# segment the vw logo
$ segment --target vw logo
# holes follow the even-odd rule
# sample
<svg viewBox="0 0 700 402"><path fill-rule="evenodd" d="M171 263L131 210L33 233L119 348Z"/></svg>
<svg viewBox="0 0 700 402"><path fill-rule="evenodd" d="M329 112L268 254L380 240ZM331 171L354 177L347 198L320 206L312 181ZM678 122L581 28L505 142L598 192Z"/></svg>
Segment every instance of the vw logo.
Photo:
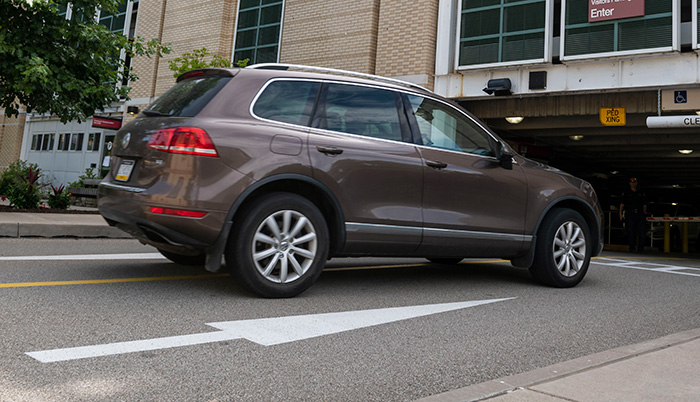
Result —
<svg viewBox="0 0 700 402"><path fill-rule="evenodd" d="M131 137L130 133L126 133L123 137L121 141L121 145L124 150L128 145L130 141L130 137Z"/></svg>

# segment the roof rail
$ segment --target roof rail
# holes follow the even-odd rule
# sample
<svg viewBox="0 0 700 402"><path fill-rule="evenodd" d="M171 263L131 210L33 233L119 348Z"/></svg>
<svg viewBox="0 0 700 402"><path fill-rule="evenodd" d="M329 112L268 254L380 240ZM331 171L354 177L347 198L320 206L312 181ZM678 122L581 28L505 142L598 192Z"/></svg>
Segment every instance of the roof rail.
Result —
<svg viewBox="0 0 700 402"><path fill-rule="evenodd" d="M288 70L290 69L340 74L349 76L369 79L413 88L432 93L434 92L417 84L401 80L385 77L369 74L345 70L321 67L292 64L276 63L262 63L244 67L250 69Z"/></svg>

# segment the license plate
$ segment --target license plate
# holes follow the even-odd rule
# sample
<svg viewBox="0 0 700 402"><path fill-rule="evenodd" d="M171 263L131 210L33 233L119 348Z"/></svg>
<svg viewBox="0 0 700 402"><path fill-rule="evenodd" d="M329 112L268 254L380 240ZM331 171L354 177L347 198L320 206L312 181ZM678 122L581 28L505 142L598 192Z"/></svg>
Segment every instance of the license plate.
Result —
<svg viewBox="0 0 700 402"><path fill-rule="evenodd" d="M118 169L115 179L119 181L128 181L134 166L134 160L126 160L121 163Z"/></svg>

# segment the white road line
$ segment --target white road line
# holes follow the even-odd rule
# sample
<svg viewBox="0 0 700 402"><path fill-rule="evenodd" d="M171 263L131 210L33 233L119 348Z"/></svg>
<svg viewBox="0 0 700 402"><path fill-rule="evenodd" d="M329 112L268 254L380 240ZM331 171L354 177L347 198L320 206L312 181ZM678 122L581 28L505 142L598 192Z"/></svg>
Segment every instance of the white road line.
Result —
<svg viewBox="0 0 700 402"><path fill-rule="evenodd" d="M487 299L486 300L366 310L270 318L210 323L206 324L222 331L106 344L31 352L25 354L41 362L46 363L146 351L238 339L246 339L261 345L268 346L291 342L409 319L514 299L515 298Z"/></svg>
<svg viewBox="0 0 700 402"><path fill-rule="evenodd" d="M642 270L675 274L700 277L700 268L653 263L639 260L632 260L609 258L599 258L591 261L592 263L623 268L628 268Z"/></svg>
<svg viewBox="0 0 700 402"><path fill-rule="evenodd" d="M73 255L56 255L34 256L0 256L0 261L38 261L61 260L123 260L146 259L165 259L165 257L159 253L134 253L130 254L95 254Z"/></svg>

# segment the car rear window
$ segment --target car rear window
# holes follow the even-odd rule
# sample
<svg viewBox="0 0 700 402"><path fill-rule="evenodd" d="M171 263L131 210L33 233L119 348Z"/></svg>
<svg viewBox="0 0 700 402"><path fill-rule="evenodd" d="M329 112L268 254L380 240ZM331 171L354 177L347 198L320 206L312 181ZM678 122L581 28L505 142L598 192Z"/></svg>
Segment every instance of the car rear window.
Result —
<svg viewBox="0 0 700 402"><path fill-rule="evenodd" d="M253 108L253 112L257 117L288 123L308 126L312 110L320 83L308 81L292 81L282 80L280 81L274 81L267 85L257 100Z"/></svg>
<svg viewBox="0 0 700 402"><path fill-rule="evenodd" d="M186 117L190 117L194 116L202 110L211 100L229 81L233 77L227 76L207 76L205 77L194 78L181 81L156 100L145 112L154 112L159 115Z"/></svg>

